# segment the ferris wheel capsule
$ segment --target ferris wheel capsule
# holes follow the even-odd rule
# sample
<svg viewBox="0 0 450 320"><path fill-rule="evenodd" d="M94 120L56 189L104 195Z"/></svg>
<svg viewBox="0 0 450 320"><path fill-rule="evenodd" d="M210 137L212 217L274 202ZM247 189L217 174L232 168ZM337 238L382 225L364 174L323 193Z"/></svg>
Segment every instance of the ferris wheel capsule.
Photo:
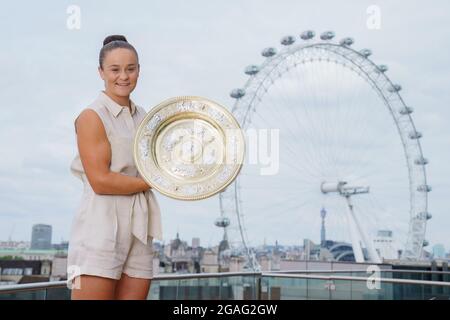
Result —
<svg viewBox="0 0 450 320"><path fill-rule="evenodd" d="M245 70L245 74L250 75L254 75L258 73L260 69L259 66L255 65L249 65Z"/></svg>
<svg viewBox="0 0 450 320"><path fill-rule="evenodd" d="M261 51L262 56L267 57L271 57L275 55L276 55L277 51L276 48L270 47L263 49L262 53Z"/></svg>
<svg viewBox="0 0 450 320"><path fill-rule="evenodd" d="M238 99L244 96L245 94L245 90L238 88L233 90L232 90L230 94L231 97L237 99Z"/></svg>
<svg viewBox="0 0 450 320"><path fill-rule="evenodd" d="M403 108L399 110L399 113L402 115L408 115L412 113L413 112L413 108L412 107L404 106Z"/></svg>
<svg viewBox="0 0 450 320"><path fill-rule="evenodd" d="M425 218L426 220L430 220L432 218L432 214L428 212L422 212L425 214Z"/></svg>
<svg viewBox="0 0 450 320"><path fill-rule="evenodd" d="M417 131L413 131L415 132L410 132L409 134L409 138L414 140L415 139L420 139L422 137L422 133Z"/></svg>
<svg viewBox="0 0 450 320"><path fill-rule="evenodd" d="M377 65L377 70L383 73L387 71L388 70L388 66L386 65L379 65L378 67Z"/></svg>
<svg viewBox="0 0 450 320"><path fill-rule="evenodd" d="M430 192L432 190L431 186L424 184L425 185L421 185L417 187L417 191L422 192Z"/></svg>
<svg viewBox="0 0 450 320"><path fill-rule="evenodd" d="M432 218L432 214L428 212L424 212L426 211L423 212L419 212L416 217L416 218L421 219L430 220Z"/></svg>
<svg viewBox="0 0 450 320"><path fill-rule="evenodd" d="M334 38L335 37L335 33L332 31L325 31L327 32L323 32L320 36L321 39L324 40L330 40Z"/></svg>
<svg viewBox="0 0 450 320"><path fill-rule="evenodd" d="M428 159L421 156L421 157L415 159L414 162L417 165L425 165L429 163Z"/></svg>
<svg viewBox="0 0 450 320"><path fill-rule="evenodd" d="M400 91L402 89L401 85L397 84L394 84L388 88L388 91L392 93Z"/></svg>
<svg viewBox="0 0 450 320"><path fill-rule="evenodd" d="M295 38L292 36L286 36L282 38L280 42L282 43L280 44L287 46L291 45L295 42Z"/></svg>
<svg viewBox="0 0 450 320"><path fill-rule="evenodd" d="M230 225L230 219L226 217L221 217L217 218L214 224L218 227L226 227Z"/></svg>
<svg viewBox="0 0 450 320"><path fill-rule="evenodd" d="M305 40L309 40L313 38L314 38L315 34L315 32L311 30L307 30L303 32L302 32L301 36L300 34L301 39Z"/></svg>
<svg viewBox="0 0 450 320"><path fill-rule="evenodd" d="M425 247L429 245L429 241L427 240L423 240L423 247Z"/></svg>
<svg viewBox="0 0 450 320"><path fill-rule="evenodd" d="M371 54L372 56L372 51L369 49L362 49L360 52L360 54L366 58L368 58Z"/></svg>
<svg viewBox="0 0 450 320"><path fill-rule="evenodd" d="M353 44L354 42L353 38L347 37L345 38L344 38L340 41L340 45L343 46L349 46Z"/></svg>

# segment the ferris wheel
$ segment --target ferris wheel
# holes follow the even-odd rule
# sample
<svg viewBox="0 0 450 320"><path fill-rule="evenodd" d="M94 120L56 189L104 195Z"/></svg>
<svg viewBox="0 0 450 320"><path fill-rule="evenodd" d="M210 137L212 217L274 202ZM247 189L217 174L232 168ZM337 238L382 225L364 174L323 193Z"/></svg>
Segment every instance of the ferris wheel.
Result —
<svg viewBox="0 0 450 320"><path fill-rule="evenodd" d="M334 42L335 33L331 31L324 32L315 41L315 32L307 30L298 37L286 36L281 39L281 50L269 46L262 51L263 61L257 65L250 65L244 71L249 77L244 86L233 90L230 95L235 101L232 112L245 132L257 132L257 147L278 153L273 174L262 174L261 159L255 164L244 163L240 175L220 196L221 221L225 221L227 236L231 246L245 251L251 268L258 269L254 246L265 241L270 243L297 244L304 239L319 239L325 211L327 238L351 243L356 262L370 261L380 262L382 258L372 244L378 230L391 230L401 259L417 260L421 258L424 246L429 245L425 239L426 225L431 216L427 209L427 195L432 189L427 183L426 172L427 159L423 156L420 141L422 133L417 131L412 118L413 108L405 104L400 92L402 87L389 79L386 65L378 65L369 58L372 54L370 49L355 50L352 46L354 41L351 37ZM255 140L247 141L250 148L255 145ZM258 157L265 152L258 149Z"/></svg>

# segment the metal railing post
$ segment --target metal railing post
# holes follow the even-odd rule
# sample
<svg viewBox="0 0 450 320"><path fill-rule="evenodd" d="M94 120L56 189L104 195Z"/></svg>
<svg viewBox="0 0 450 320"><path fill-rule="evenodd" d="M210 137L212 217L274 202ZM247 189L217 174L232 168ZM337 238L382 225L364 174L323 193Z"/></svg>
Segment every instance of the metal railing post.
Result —
<svg viewBox="0 0 450 320"><path fill-rule="evenodd" d="M262 289L261 283L262 281L262 275L261 273L256 275L256 285L257 289L256 292L257 296L256 298L257 300L261 300L262 292L261 293Z"/></svg>

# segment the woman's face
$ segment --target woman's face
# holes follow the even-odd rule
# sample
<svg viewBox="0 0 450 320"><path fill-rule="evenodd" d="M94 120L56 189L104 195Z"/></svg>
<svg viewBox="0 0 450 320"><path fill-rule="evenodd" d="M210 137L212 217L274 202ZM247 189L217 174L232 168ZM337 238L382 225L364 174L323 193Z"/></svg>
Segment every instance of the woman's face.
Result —
<svg viewBox="0 0 450 320"><path fill-rule="evenodd" d="M104 80L106 92L121 97L128 97L136 86L139 75L139 65L135 53L131 50L124 48L117 48L107 53L103 61L103 68L99 67L99 72L102 79Z"/></svg>

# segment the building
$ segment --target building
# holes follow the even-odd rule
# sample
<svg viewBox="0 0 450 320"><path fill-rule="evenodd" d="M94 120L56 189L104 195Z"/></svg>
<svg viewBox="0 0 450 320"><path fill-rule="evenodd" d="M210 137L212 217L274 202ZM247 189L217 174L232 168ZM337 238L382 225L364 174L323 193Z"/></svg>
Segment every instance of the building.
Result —
<svg viewBox="0 0 450 320"><path fill-rule="evenodd" d="M42 282L49 281L51 272L52 265L51 261L46 260L42 261L16 260L0 260L0 283L8 284L21 283L38 282Z"/></svg>
<svg viewBox="0 0 450 320"><path fill-rule="evenodd" d="M176 234L176 239L172 240L170 246L170 251L169 256L172 263L172 268L173 272L182 273L190 273L190 268L192 264L191 261L190 254L187 243L179 238L179 233Z"/></svg>
<svg viewBox="0 0 450 320"><path fill-rule="evenodd" d="M321 218L321 246L324 246L326 239L326 234L325 221L327 210L326 212L325 208L322 208L320 212Z"/></svg>
<svg viewBox="0 0 450 320"><path fill-rule="evenodd" d="M66 280L67 278L67 255L63 254L56 254L53 259L52 261L52 265L51 274L50 273L51 279L49 280L53 281Z"/></svg>
<svg viewBox="0 0 450 320"><path fill-rule="evenodd" d="M432 247L432 255L433 259L444 259L446 258L445 247L441 244L437 244Z"/></svg>
<svg viewBox="0 0 450 320"><path fill-rule="evenodd" d="M52 229L51 225L39 224L37 224L32 226L31 250L48 250L52 248Z"/></svg>
<svg viewBox="0 0 450 320"><path fill-rule="evenodd" d="M292 256L291 254L287 254L286 257L289 260L299 260L326 261L342 261L351 262L355 261L352 245L348 243L344 242L340 242L329 240L325 240L319 245L308 239L304 239L303 251L300 256ZM367 253L363 249L365 255Z"/></svg>
<svg viewBox="0 0 450 320"><path fill-rule="evenodd" d="M69 242L67 241L62 241L61 243L57 244L53 244L52 247L54 250L63 251L67 251L69 246Z"/></svg>
<svg viewBox="0 0 450 320"><path fill-rule="evenodd" d="M219 247L214 247L216 248L209 248L204 251L203 254L201 261L201 272L204 273L215 273L219 272L218 251Z"/></svg>
<svg viewBox="0 0 450 320"><path fill-rule="evenodd" d="M192 248L196 248L200 247L200 238L196 237L195 237L193 238L192 239Z"/></svg>
<svg viewBox="0 0 450 320"><path fill-rule="evenodd" d="M9 240L7 241L0 241L0 250L3 249L29 249L30 247L30 242L20 241L13 241Z"/></svg>
<svg viewBox="0 0 450 320"><path fill-rule="evenodd" d="M42 250L20 249L0 249L0 259L4 259L8 258L9 260L13 259L18 260L24 260L39 261L48 260L52 261L55 256L59 254L60 255L67 255L67 251L61 250L53 250L55 249L47 250Z"/></svg>
<svg viewBox="0 0 450 320"><path fill-rule="evenodd" d="M393 232L390 230L378 230L377 236L374 240L374 246L380 258L387 260L399 259L399 253L395 245L393 237Z"/></svg>
<svg viewBox="0 0 450 320"><path fill-rule="evenodd" d="M243 272L246 264L246 261L245 257L241 256L231 256L230 259L229 272Z"/></svg>
<svg viewBox="0 0 450 320"><path fill-rule="evenodd" d="M192 246L189 246L187 242L181 240L177 232L176 238L170 241L169 245L160 244L154 243L154 250L155 254L154 259L154 270L158 270L158 273L201 273L200 263L203 252L203 248L199 246L200 242L200 238L192 238Z"/></svg>

